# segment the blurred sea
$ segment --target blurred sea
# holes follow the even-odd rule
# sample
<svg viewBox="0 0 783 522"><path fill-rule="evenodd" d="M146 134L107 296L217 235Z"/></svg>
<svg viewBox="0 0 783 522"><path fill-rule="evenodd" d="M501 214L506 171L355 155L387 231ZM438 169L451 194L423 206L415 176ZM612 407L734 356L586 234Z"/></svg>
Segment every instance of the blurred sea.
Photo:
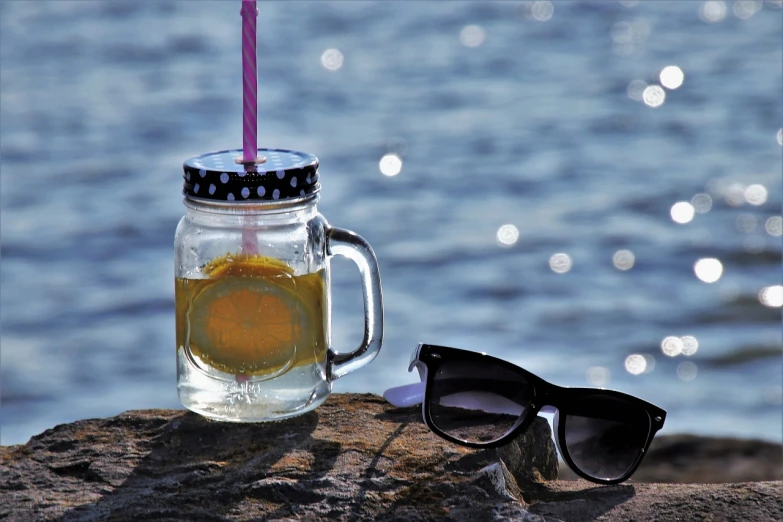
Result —
<svg viewBox="0 0 783 522"><path fill-rule="evenodd" d="M303 150L320 156L323 189L319 210L335 225L355 230L371 242L379 258L384 287L386 330L383 351L370 366L335 383L335 391L376 392L417 379L406 371L410 351L421 341L490 352L562 385L601 385L638 395L669 410L665 433L688 432L781 440L781 303L781 207L783 119L783 12L780 1L605 1L597 2L261 2L259 21L259 145ZM0 196L2 247L1 327L2 444L16 444L55 424L141 408L176 408L172 237L181 214L181 162L212 150L241 147L240 1L21 1L0 2ZM359 278L349 261L334 261L334 347L347 351L359 342L362 330Z"/></svg>

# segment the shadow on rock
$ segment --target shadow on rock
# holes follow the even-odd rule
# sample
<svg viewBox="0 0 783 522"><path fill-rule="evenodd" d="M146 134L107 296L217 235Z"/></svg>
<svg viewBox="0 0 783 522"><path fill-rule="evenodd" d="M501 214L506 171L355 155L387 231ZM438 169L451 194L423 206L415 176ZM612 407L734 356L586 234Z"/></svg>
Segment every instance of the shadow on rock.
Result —
<svg viewBox="0 0 783 522"><path fill-rule="evenodd" d="M340 451L340 443L312 438L318 423L318 413L311 412L295 418L277 422L258 424L241 424L214 422L189 412L183 412L168 420L131 416L108 419L102 429L112 431L127 429L136 435L128 438L128 445L139 438L139 432L144 429L156 431L148 439L148 452L134 464L133 453L144 452L144 448L129 447L129 455L115 455L117 459L106 459L108 452L122 453L123 445L95 449L104 456L82 471L72 466L57 473L86 474L82 479L105 482L112 487L98 501L82 505L64 514L60 521L89 520L109 518L159 520L167 519L222 520L242 511L242 502L252 501L264 503L270 517L291 516L290 505L318 502L324 497L312 488L312 482L317 481L331 470ZM111 483L125 472L129 472L126 479L119 484Z"/></svg>
<svg viewBox="0 0 783 522"><path fill-rule="evenodd" d="M585 522L594 520L611 511L619 505L625 503L636 495L636 489L631 485L600 486L572 491L560 491L551 489L545 485L540 485L535 491L531 490L528 494L532 505L528 508L531 513L547 517L553 517L564 522Z"/></svg>

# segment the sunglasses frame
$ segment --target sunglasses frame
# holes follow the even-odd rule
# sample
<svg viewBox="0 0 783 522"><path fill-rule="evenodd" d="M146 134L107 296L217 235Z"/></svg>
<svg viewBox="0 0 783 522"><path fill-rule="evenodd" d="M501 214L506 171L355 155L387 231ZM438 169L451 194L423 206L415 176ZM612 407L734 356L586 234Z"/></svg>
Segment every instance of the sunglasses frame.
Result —
<svg viewBox="0 0 783 522"><path fill-rule="evenodd" d="M507 444L527 429L545 406L556 407L558 415L566 416L570 413L569 400L586 395L598 395L605 397L619 399L638 407L647 414L649 421L649 428L646 440L631 467L620 478L606 479L591 476L580 469L571 458L566 441L565 422L557 422L556 442L562 456L569 468L584 479L601 484L615 484L625 481L635 472L647 451L654 436L663 426L666 416L666 411L650 403L636 397L617 391L598 388L574 388L557 386L509 362L481 353L448 347L421 343L414 352L411 359L409 371L418 366L422 380L426 380L424 395L422 402L422 413L425 424L437 435L451 442L474 448L493 448ZM432 420L429 402L437 370L442 364L450 361L468 362L475 361L478 365L491 362L515 373L527 380L533 390L533 401L526 409L524 414L506 434L499 439L485 443L475 443L461 440L451 436L439 429Z"/></svg>

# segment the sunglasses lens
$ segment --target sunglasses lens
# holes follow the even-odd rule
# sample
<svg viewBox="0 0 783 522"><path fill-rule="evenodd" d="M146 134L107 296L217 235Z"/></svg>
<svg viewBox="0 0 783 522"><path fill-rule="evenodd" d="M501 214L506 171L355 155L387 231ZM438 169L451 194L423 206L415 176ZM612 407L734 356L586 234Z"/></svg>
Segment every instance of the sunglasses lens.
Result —
<svg viewBox="0 0 783 522"><path fill-rule="evenodd" d="M503 437L523 420L526 411L533 398L533 388L524 377L513 371L493 362L459 362L445 361L438 368L434 377L428 405L432 422L440 430L448 435L461 441L478 444L485 444L493 442Z"/></svg>
<svg viewBox="0 0 783 522"><path fill-rule="evenodd" d="M569 412L565 417L565 435L567 452L577 468L591 477L606 480L614 480L625 476L633 467L640 457L651 428L649 417L645 410L634 404L617 398L595 395L583 397L569 406Z"/></svg>

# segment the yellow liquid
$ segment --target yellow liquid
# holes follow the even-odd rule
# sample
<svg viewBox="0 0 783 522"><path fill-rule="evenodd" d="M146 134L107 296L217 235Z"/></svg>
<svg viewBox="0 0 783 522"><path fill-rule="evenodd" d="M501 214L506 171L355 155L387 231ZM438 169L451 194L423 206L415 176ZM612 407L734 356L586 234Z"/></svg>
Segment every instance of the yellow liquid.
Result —
<svg viewBox="0 0 783 522"><path fill-rule="evenodd" d="M257 255L228 255L215 260L204 269L207 279L175 278L176 334L177 346L188 349L205 364L223 372L237 375L258 376L273 374L292 367L325 360L326 350L324 319L326 296L323 270L312 274L294 276L291 268L278 260Z"/></svg>

